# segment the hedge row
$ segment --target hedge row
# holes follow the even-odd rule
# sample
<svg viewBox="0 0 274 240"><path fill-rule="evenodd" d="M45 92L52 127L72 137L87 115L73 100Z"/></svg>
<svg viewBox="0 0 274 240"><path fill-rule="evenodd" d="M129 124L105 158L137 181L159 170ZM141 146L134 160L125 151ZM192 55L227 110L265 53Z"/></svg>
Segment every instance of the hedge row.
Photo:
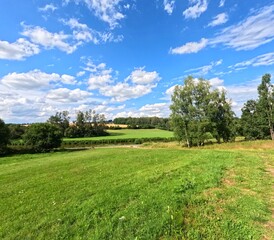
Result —
<svg viewBox="0 0 274 240"><path fill-rule="evenodd" d="M145 142L168 142L175 141L175 137L165 138L159 137L156 137L152 138L134 138L114 139L109 139L91 140L93 139L87 140L75 140L63 141L61 145L61 148L72 147L85 147L97 145L118 144L141 144ZM14 141L16 142L12 142L9 146L15 149L27 148L24 143L19 141Z"/></svg>
<svg viewBox="0 0 274 240"><path fill-rule="evenodd" d="M153 138L136 138L116 139L111 139L91 140L77 140L63 141L61 147L80 147L97 145L110 144L141 144L145 142L166 142L175 141L175 138L171 137L172 138L167 138L155 137Z"/></svg>

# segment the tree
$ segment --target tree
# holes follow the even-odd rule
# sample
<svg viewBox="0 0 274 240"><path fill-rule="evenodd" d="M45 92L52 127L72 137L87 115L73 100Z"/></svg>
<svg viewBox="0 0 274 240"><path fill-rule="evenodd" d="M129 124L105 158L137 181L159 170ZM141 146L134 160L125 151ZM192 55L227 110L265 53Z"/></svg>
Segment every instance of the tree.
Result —
<svg viewBox="0 0 274 240"><path fill-rule="evenodd" d="M271 83L271 74L265 74L262 78L261 82L257 89L258 91L258 100L248 100L242 109L242 118L243 132L246 139L265 139L271 137L272 140L274 140L274 113L273 115L274 107L274 91L273 86Z"/></svg>
<svg viewBox="0 0 274 240"><path fill-rule="evenodd" d="M46 152L54 148L56 148L60 147L62 140L62 134L59 128L56 126L49 123L35 123L37 124L32 124L28 127L26 132L23 137L23 139L26 145L30 146L34 151L39 152Z"/></svg>
<svg viewBox="0 0 274 240"><path fill-rule="evenodd" d="M1 154L5 153L8 142L9 144L10 136L10 132L8 127L2 119L0 119L0 154Z"/></svg>
<svg viewBox="0 0 274 240"><path fill-rule="evenodd" d="M212 134L216 139L218 143L220 143L222 138L224 142L233 141L235 140L236 131L234 117L235 115L231 108L231 106L230 102L226 99L226 95L224 90L214 90L211 94L211 100L208 106L206 113L209 117L211 126L211 130Z"/></svg>
<svg viewBox="0 0 274 240"><path fill-rule="evenodd" d="M189 77L185 79L184 86L176 86L174 92L172 96L172 105L170 106L171 112L171 121L176 138L180 141L184 140L189 148L194 145L202 145L208 136L207 134L209 125L208 119L205 111L210 101L210 86L208 82L200 78L197 83L190 75Z"/></svg>
<svg viewBox="0 0 274 240"><path fill-rule="evenodd" d="M21 139L24 133L25 133L26 128L27 127L19 124L9 124L8 127L10 131L10 139L12 140Z"/></svg>
<svg viewBox="0 0 274 240"><path fill-rule="evenodd" d="M47 122L55 125L58 126L61 131L62 135L64 136L65 131L69 126L69 119L70 121L69 113L68 111L65 111L61 112L56 112L56 114L55 115L50 117L47 121Z"/></svg>
<svg viewBox="0 0 274 240"><path fill-rule="evenodd" d="M220 142L222 138L224 142L235 140L235 132L233 126L234 114L231 108L231 104L226 98L225 92L216 89L212 91L209 82L203 79L195 80L191 77L186 78L183 86L176 86L172 98L172 105L170 106L171 112L171 122L176 138L180 141L185 141L188 147L195 145L203 145L205 141L213 136Z"/></svg>
<svg viewBox="0 0 274 240"><path fill-rule="evenodd" d="M274 107L274 95L273 86L270 81L271 81L271 76L270 74L266 74L262 77L262 81L261 83L258 87L258 96L259 94L258 102L257 106L259 114L259 122L263 125L264 125L268 126L269 132L272 140L274 140L274 131L273 127L274 123L273 115Z"/></svg>
<svg viewBox="0 0 274 240"><path fill-rule="evenodd" d="M258 110L258 105L257 101L253 100L248 100L244 105L242 109L242 114L241 119L243 130L243 134L246 139L249 140L264 139L267 134L267 136L269 135L268 128L265 124L261 125L260 122L260 118L259 116L260 114Z"/></svg>

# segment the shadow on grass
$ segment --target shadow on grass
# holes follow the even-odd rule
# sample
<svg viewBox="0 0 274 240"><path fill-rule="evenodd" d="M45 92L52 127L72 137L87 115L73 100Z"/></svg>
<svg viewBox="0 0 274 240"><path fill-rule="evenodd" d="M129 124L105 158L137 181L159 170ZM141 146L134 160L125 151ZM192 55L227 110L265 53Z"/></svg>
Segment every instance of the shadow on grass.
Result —
<svg viewBox="0 0 274 240"><path fill-rule="evenodd" d="M117 133L111 132L109 136L116 136L127 135L124 133Z"/></svg>

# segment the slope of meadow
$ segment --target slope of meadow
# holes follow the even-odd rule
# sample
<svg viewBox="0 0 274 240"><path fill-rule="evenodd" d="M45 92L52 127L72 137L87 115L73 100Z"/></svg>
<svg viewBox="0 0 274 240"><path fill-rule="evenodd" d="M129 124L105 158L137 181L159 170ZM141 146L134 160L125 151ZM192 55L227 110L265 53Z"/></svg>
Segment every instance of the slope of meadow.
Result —
<svg viewBox="0 0 274 240"><path fill-rule="evenodd" d="M272 228L271 215L271 205L273 208L273 178L270 171L274 164L273 152L266 150L257 151L225 149L193 149L189 150L164 148L150 149L117 148L97 149L92 150L15 156L0 159L0 208L1 214L0 239L142 239L270 239L274 237Z"/></svg>

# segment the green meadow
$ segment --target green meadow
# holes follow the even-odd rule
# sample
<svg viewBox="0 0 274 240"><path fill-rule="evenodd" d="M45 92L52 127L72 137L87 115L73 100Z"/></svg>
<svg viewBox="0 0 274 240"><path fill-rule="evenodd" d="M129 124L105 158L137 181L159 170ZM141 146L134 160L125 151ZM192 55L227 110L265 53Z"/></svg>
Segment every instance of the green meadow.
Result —
<svg viewBox="0 0 274 240"><path fill-rule="evenodd" d="M174 133L170 131L163 130L157 129L120 129L118 130L107 130L107 132L111 135L107 136L94 137L82 138L65 138L64 141L71 141L80 140L78 141L93 140L112 139L128 139L133 138L131 139L144 138L158 138L156 137L163 138L169 138L174 137Z"/></svg>
<svg viewBox="0 0 274 240"><path fill-rule="evenodd" d="M272 216L273 205L273 182L274 152L268 147L253 149L254 144L238 149L236 143L224 148L201 149L195 148L190 150L179 147L165 147L157 148L148 144L142 148L97 148L90 150L27 155L16 155L0 159L0 239L7 239L129 239L274 239Z"/></svg>

